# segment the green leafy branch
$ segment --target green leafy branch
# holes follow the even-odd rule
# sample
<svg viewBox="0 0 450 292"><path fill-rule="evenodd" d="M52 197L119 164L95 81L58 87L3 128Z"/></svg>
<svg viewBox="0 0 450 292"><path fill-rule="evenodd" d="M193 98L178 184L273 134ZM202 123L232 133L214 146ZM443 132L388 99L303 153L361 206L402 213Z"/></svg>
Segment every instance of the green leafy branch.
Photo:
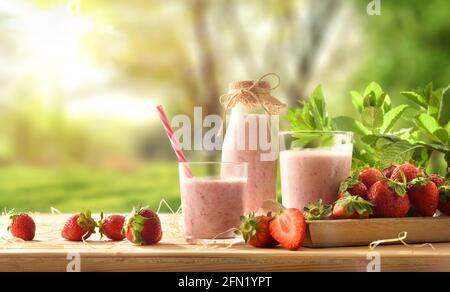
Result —
<svg viewBox="0 0 450 292"><path fill-rule="evenodd" d="M356 162L380 167L384 167L394 163L400 163L408 161L412 161L424 167L433 167L437 157L446 162L446 167L450 166L450 120L449 109L445 107L445 98L449 87L434 89L432 82L422 88L411 91L402 91L401 94L410 101L410 104L403 104L393 107L390 96L376 82L372 82L365 89L363 93L351 90L350 94L352 103L359 115L357 119L347 116L330 117L326 109L325 99L320 85L315 89L307 101L303 103L297 108L290 108L288 115L288 119L291 125L291 130L331 130L350 131L354 132L354 151L353 156Z"/></svg>

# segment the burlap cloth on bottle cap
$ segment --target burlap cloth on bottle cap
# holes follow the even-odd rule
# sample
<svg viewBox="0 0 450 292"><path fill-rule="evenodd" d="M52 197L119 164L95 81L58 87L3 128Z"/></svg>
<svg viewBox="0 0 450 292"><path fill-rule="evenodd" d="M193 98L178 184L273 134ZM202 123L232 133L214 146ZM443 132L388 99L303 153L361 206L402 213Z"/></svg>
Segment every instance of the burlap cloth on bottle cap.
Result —
<svg viewBox="0 0 450 292"><path fill-rule="evenodd" d="M268 115L278 114L281 110L287 106L287 105L271 95L271 91L279 86L279 76L273 73L267 73L259 78L258 80L253 80L235 81L230 83L228 93L221 96L220 101L226 110L232 108L239 103L249 108L253 108L261 106ZM269 82L262 80L270 75L276 76L278 80L277 84L275 86L271 87Z"/></svg>

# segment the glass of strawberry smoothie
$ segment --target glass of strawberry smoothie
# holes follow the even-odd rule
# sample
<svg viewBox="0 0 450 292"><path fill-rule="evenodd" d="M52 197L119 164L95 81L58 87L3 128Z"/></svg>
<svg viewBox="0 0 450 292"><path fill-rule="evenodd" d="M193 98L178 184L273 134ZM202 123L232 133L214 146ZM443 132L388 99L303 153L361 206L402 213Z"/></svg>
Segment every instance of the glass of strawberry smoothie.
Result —
<svg viewBox="0 0 450 292"><path fill-rule="evenodd" d="M308 203L313 202L320 198L327 204L333 203L336 199L340 183L348 177L351 173L352 151L353 146L352 142L353 132L325 131L289 131L291 132L280 132L280 172L281 182L282 202L285 207L303 209Z"/></svg>
<svg viewBox="0 0 450 292"><path fill-rule="evenodd" d="M234 230L240 226L240 217L244 212L244 197L247 184L247 163L243 162L239 163L215 162L181 162L179 166L180 185L185 238L189 243L208 243L210 239L214 242L223 239L232 239L235 237ZM192 171L192 177L189 177L186 172L186 163Z"/></svg>

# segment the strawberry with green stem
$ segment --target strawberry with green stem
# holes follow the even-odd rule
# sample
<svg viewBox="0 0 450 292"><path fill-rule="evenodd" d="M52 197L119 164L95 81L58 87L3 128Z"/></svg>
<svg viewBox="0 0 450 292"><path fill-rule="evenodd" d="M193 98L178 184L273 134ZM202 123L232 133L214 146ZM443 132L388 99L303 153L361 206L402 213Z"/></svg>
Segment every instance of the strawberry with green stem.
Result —
<svg viewBox="0 0 450 292"><path fill-rule="evenodd" d="M243 236L245 242L255 247L266 248L272 247L279 244L270 234L269 226L271 219L270 215L264 215L256 216L253 212L246 216L241 216L241 224L239 228L235 233Z"/></svg>
<svg viewBox="0 0 450 292"><path fill-rule="evenodd" d="M345 194L343 193L348 192L352 195L359 196L365 199L367 198L367 193L368 189L365 184L361 181L359 177L360 177L359 172L355 171L355 172L340 184L338 198L340 198Z"/></svg>
<svg viewBox="0 0 450 292"><path fill-rule="evenodd" d="M373 214L373 209L374 205L366 200L359 196L354 196L347 192L345 192L342 197L334 204L332 215L334 219L366 219L370 217L368 216Z"/></svg>
<svg viewBox="0 0 450 292"><path fill-rule="evenodd" d="M162 229L160 220L157 214L150 209L146 207L135 209L134 207L131 213L128 217L125 225L122 230L122 234L125 235L130 242L140 245L150 245L158 243L162 237Z"/></svg>
<svg viewBox="0 0 450 292"><path fill-rule="evenodd" d="M125 217L121 215L112 215L106 216L104 219L104 215L102 211L101 214L101 218L99 222L98 223L99 231L101 235L101 239L104 235L108 238L114 241L120 241L124 239L125 235L122 234L122 230L125 222Z"/></svg>
<svg viewBox="0 0 450 292"><path fill-rule="evenodd" d="M324 204L322 200L323 199L318 199L316 202L310 203L303 209L303 213L305 220L326 220L331 218L332 210L332 205Z"/></svg>
<svg viewBox="0 0 450 292"><path fill-rule="evenodd" d="M36 226L34 221L30 215L24 213L19 214L14 214L10 216L10 220L11 220L10 224L7 229L15 238L19 238L26 241L30 241L34 239L35 235Z"/></svg>
<svg viewBox="0 0 450 292"><path fill-rule="evenodd" d="M393 171L391 176L390 179L397 181L402 181L400 182L408 183L412 181L414 179L421 175L423 175L423 171L419 168L414 165L409 163L405 163L405 164L398 165Z"/></svg>
<svg viewBox="0 0 450 292"><path fill-rule="evenodd" d="M422 216L430 217L434 215L437 210L439 202L439 190L435 183L433 182L431 178L422 175L418 175L417 177L412 180L408 183L408 190L407 192L411 202L411 204L416 211Z"/></svg>
<svg viewBox="0 0 450 292"><path fill-rule="evenodd" d="M390 179L384 178L374 184L373 184L368 193L368 199L374 206L373 211L375 217L388 218L405 217L408 212L410 208L410 201L406 191L406 184L402 182L396 181ZM406 177L405 179L402 181L406 181Z"/></svg>
<svg viewBox="0 0 450 292"><path fill-rule="evenodd" d="M68 240L73 241L82 241L88 239L95 231L97 224L95 220L91 216L91 211L87 210L78 214L72 215L66 222L63 228L61 233L62 237Z"/></svg>

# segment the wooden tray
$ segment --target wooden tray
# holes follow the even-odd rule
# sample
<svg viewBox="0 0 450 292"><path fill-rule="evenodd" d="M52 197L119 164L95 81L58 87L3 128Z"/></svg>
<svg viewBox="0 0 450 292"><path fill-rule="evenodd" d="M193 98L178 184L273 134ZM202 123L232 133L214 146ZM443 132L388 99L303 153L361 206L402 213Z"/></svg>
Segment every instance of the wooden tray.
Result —
<svg viewBox="0 0 450 292"><path fill-rule="evenodd" d="M400 232L407 232L406 243L421 243L444 242L450 242L450 217L429 217L425 218L419 217L409 217L407 218L385 218L363 219L334 220L312 221L308 221L306 238L303 245L307 247L335 247L354 246L369 245L372 241L384 239L397 238Z"/></svg>

